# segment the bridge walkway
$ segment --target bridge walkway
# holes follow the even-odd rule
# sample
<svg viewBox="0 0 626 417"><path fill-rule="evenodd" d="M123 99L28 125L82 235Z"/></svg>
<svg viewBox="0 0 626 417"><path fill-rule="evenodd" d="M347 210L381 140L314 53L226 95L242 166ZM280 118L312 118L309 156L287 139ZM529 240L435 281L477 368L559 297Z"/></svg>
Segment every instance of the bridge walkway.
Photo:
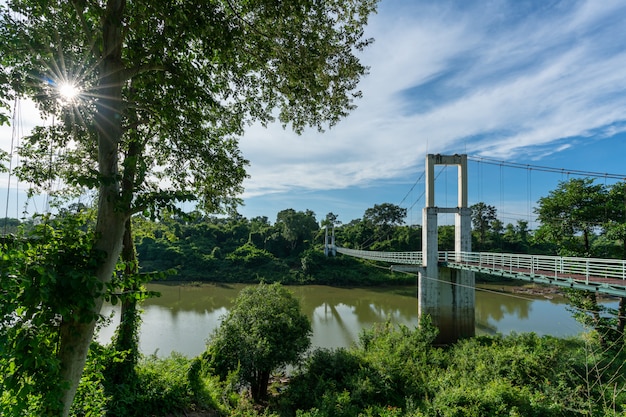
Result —
<svg viewBox="0 0 626 417"><path fill-rule="evenodd" d="M626 261L613 259L566 257L486 252L465 252L439 251L438 256L439 265L456 269L469 270L482 273L531 282L568 288L587 290L614 296L626 296ZM416 271L423 266L422 251L410 252L395 252L367 251L336 247L337 252L350 256L392 264L391 269L398 270L412 270Z"/></svg>

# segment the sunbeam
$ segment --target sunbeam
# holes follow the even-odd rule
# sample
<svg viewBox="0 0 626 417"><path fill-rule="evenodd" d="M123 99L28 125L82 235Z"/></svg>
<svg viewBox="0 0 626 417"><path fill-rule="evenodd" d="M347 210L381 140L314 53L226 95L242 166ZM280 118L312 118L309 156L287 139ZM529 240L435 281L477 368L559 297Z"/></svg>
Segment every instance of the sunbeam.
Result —
<svg viewBox="0 0 626 417"><path fill-rule="evenodd" d="M79 95L81 91L79 87L74 84L70 82L64 82L59 84L57 88L60 98L63 103L72 103L76 100Z"/></svg>

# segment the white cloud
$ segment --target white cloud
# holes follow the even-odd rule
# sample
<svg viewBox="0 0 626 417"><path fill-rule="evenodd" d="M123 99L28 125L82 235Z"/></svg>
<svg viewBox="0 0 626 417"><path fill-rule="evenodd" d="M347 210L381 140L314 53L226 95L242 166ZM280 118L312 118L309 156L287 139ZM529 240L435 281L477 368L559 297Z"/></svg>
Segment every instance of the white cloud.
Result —
<svg viewBox="0 0 626 417"><path fill-rule="evenodd" d="M372 68L359 86L365 96L357 102L359 108L337 126L323 134L308 129L300 137L274 124L266 128L252 126L240 142L243 155L251 161L245 197L283 193L288 195L291 190L326 190L360 186L398 178L420 170L425 153L479 153L485 156L501 158L539 157L572 148L576 142L609 136L626 130L626 51L626 3L620 0L556 2L530 2L531 6L512 0L473 3L445 1L383 0L379 14L372 16L366 34L377 39L362 55L363 62ZM6 144L7 128L0 128L0 145Z"/></svg>

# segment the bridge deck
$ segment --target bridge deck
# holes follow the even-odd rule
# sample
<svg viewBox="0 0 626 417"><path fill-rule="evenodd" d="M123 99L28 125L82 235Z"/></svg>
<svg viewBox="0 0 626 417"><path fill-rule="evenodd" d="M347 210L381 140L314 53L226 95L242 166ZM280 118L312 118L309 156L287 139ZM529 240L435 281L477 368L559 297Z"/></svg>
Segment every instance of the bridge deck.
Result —
<svg viewBox="0 0 626 417"><path fill-rule="evenodd" d="M615 296L626 296L626 260L590 258L562 257L552 256L480 252L439 252L439 263L452 268L463 269L520 280L569 288L588 290ZM422 252L387 252L363 251L337 247L337 252L356 257L389 263L422 267Z"/></svg>

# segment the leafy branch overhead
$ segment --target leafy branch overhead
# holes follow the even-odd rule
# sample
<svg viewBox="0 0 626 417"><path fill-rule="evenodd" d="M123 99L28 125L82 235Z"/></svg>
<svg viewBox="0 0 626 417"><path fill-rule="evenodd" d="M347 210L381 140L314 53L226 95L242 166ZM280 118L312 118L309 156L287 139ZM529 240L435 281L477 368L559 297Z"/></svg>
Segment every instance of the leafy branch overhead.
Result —
<svg viewBox="0 0 626 417"><path fill-rule="evenodd" d="M94 187L104 179L97 177L97 134L104 132L119 144L120 176L133 171L132 185L136 194L158 192L165 188L194 193L208 209L237 200L247 162L239 152L236 137L242 134L246 125L253 122L270 123L276 119L300 133L307 125L320 129L334 125L354 107L358 81L368 71L355 55L372 41L363 36L363 29L377 1L348 2L197 1L132 2L116 12L95 2L76 1L67 3L24 1L14 1L9 4L17 13L3 12L2 37L7 40L3 65L9 67L13 92L33 97L44 114L56 116L54 126L38 129L24 146L23 176L43 187L50 172L59 175L69 184ZM57 87L63 83L74 83L81 93L69 104L60 102ZM121 119L121 137L114 137L111 121L101 118L102 106L108 107L113 117ZM109 82L120 86L119 94L111 97L106 96ZM52 151L55 155L53 171L40 155L47 155ZM106 60L111 60L115 74L103 74Z"/></svg>

